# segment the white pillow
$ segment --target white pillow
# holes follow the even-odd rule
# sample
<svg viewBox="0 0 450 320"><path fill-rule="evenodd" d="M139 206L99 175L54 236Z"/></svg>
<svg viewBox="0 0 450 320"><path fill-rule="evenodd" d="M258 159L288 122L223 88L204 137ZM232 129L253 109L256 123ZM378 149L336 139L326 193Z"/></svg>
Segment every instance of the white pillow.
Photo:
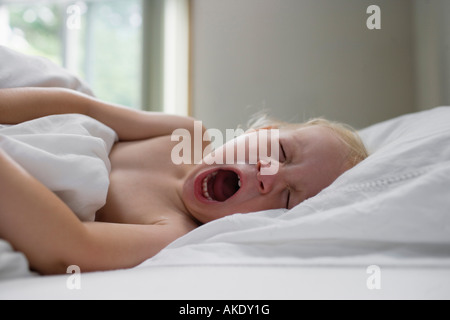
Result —
<svg viewBox="0 0 450 320"><path fill-rule="evenodd" d="M401 144L414 140L419 144L424 143L419 140L431 136L438 132L449 130L450 112L450 107L443 106L433 109L405 115L376 124L360 131L361 136L364 142L371 152L375 152L394 143Z"/></svg>
<svg viewBox="0 0 450 320"><path fill-rule="evenodd" d="M359 132L371 156L359 166L350 172L351 180L378 180L384 176L397 176L407 172L419 172L431 166L450 161L450 107L440 107L434 109L401 116L372 126Z"/></svg>
<svg viewBox="0 0 450 320"><path fill-rule="evenodd" d="M0 88L31 87L59 87L71 89L79 91L89 95L94 95L88 85L63 68L58 66L49 60L45 58L33 56L29 56L15 51L0 45Z"/></svg>

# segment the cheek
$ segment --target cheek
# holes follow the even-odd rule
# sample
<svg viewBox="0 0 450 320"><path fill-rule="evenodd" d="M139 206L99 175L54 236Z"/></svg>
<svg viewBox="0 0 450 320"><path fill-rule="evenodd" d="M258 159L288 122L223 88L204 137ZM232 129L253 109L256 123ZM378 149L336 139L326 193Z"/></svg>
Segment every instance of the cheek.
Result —
<svg viewBox="0 0 450 320"><path fill-rule="evenodd" d="M196 213L192 215L202 223L206 223L222 218L235 214L244 214L274 209L279 209L284 206L280 206L280 201L272 197L264 196L256 196L248 199L248 198L237 203L230 204L228 203L224 203L220 205L215 204L213 208L207 205L202 205L198 207Z"/></svg>

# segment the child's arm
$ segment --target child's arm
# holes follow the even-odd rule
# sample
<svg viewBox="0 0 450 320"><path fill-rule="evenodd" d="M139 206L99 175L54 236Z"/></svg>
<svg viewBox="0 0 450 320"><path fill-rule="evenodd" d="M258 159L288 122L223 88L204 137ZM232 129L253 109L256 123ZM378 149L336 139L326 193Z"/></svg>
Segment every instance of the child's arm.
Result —
<svg viewBox="0 0 450 320"><path fill-rule="evenodd" d="M66 205L54 194L29 174L0 149L0 237L10 242L15 249L24 253L29 261L32 268L44 274L65 273L68 265L77 265L84 271L105 270L132 267L153 256L172 241L186 232L182 227L174 227L167 225L135 225L100 223L96 222L82 223Z"/></svg>
<svg viewBox="0 0 450 320"><path fill-rule="evenodd" d="M87 115L105 124L117 132L120 140L125 141L146 139L161 136L170 135L175 129L184 128L194 133L194 122L193 118L154 112L139 111L113 104L107 103L75 91L59 88L14 88L12 89L0 89L0 124L16 124L48 115L74 113ZM206 131L202 127L202 132Z"/></svg>

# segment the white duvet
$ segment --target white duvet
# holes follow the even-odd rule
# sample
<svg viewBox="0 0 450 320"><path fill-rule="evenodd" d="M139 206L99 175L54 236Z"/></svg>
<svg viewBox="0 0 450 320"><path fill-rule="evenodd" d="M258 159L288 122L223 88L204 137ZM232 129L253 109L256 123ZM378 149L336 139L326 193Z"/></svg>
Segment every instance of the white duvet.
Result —
<svg viewBox="0 0 450 320"><path fill-rule="evenodd" d="M113 130L93 119L82 115L73 114L54 115L11 126L0 125L0 148L32 175L65 202L82 221L94 221L96 211L105 205L109 184L109 175L111 168L109 157L109 153L117 137Z"/></svg>
<svg viewBox="0 0 450 320"><path fill-rule="evenodd" d="M117 137L116 133L110 128L91 118L81 115L69 114L67 115L56 115L33 120L12 126L0 125L0 148L37 179L64 201L82 221L94 221L96 211L103 207L106 202L109 180L110 166L109 153ZM23 255L19 253L14 253L9 243L0 240L0 279L28 275L28 265Z"/></svg>
<svg viewBox="0 0 450 320"><path fill-rule="evenodd" d="M63 87L79 91L92 96L92 92L88 85L67 71L48 60L40 57L25 55L0 45L0 88L29 87ZM43 122L34 122L31 126L27 124L14 128L1 127L4 136L0 138L1 147L9 149L9 153L16 154L16 158L20 158L23 163L28 162L27 166L30 170L34 167L33 162L35 158L34 151L39 151L39 158L49 160L48 165L56 164L62 170L63 149L64 143L52 143L52 139L59 139L55 133L58 121L49 121L48 119ZM9 243L0 239L0 279L23 277L34 275L28 271L28 264L23 254L14 251ZM93 129L92 133L103 131L107 136L110 129L98 124L93 126L88 124L94 121L79 118L79 129L75 129L77 119L72 125L72 129L67 134L76 133L72 130L79 130L85 137L92 136L88 131ZM38 175L42 176L42 180L52 184L55 190L59 190L61 194L70 197L67 186L58 179L50 179L45 171L36 169ZM70 201L74 209L81 213L81 216L89 215L93 203L88 201L83 204L75 200L76 196ZM27 130L36 133L40 132L40 137L27 135ZM63 169L70 174L74 167L70 165L70 170ZM104 162L104 170L108 170L107 162ZM72 177L72 188L77 182ZM97 141L97 147L103 147L101 142ZM60 134L63 126L59 120ZM108 148L108 144L105 140L105 148ZM50 139L42 139L42 135ZM83 123L88 126L83 129ZM79 195L84 191L80 191L76 193ZM96 160L97 165L103 166ZM56 154L51 151L56 149ZM108 183L107 178L103 183ZM91 145L95 149L93 141ZM69 179L65 178L66 184ZM102 158L106 160L104 154ZM40 145L45 146L43 149ZM46 127L51 122L50 126Z"/></svg>

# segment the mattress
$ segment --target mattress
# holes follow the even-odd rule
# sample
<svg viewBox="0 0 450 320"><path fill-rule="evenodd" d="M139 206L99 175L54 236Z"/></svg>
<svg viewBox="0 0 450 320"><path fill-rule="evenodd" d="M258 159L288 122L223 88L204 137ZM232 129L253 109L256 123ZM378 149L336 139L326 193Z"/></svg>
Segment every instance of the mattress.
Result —
<svg viewBox="0 0 450 320"><path fill-rule="evenodd" d="M81 274L79 287L67 286L72 280L70 275L51 276L12 280L0 283L0 299L139 299L162 300L280 300L316 299L450 299L450 271L445 268L437 268L432 265L417 267L382 266L381 272L380 289L375 289L367 285L371 275L367 273L367 267L322 265L310 266L284 266L275 264L262 266L236 265L150 267L137 269ZM174 312L178 310L164 310L165 314L169 312Z"/></svg>

